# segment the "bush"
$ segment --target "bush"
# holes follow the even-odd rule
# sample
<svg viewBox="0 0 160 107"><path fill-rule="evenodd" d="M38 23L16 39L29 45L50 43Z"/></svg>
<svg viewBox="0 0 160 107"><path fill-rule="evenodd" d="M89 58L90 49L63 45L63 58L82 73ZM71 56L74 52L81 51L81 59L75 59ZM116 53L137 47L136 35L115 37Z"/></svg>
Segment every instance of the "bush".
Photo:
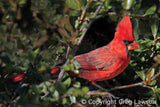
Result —
<svg viewBox="0 0 160 107"><path fill-rule="evenodd" d="M105 105L105 103L114 105L115 104L130 106L136 105L159 106L160 104L159 66L160 62L160 49L159 24L160 16L159 6L160 2L157 0L148 1L144 0L98 0L27 0L1 0L0 3L0 60L0 106L47 106L81 106L86 105L90 106L93 105L100 106L101 104ZM66 70L74 70L74 68L72 60L75 55L86 52L96 48L107 44L113 39L115 28L115 26L125 14L131 17L133 28L133 32L137 40L142 48L135 50L129 65L125 71L117 77L110 80L102 81L97 83L106 89L98 89L86 80L76 77L70 77L66 71L62 77L60 82L56 82L58 77L50 76L50 71L57 66L59 66ZM111 103L106 97L108 94L108 90L118 98ZM19 76L21 81L17 82L9 77L14 77L19 74L24 74ZM123 87L113 88L113 87L125 85L125 88L118 90ZM71 60L68 65L67 59ZM86 36L83 39L82 36Z"/></svg>

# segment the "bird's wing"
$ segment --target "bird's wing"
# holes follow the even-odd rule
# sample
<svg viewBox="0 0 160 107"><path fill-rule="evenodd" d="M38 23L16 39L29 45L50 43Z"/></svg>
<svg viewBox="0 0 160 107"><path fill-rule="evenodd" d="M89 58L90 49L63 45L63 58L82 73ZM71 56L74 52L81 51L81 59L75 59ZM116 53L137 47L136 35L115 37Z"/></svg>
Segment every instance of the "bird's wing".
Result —
<svg viewBox="0 0 160 107"><path fill-rule="evenodd" d="M90 52L86 54L79 55L73 58L76 60L80 63L81 67L81 69L92 70L107 70L111 68L114 64L117 59L118 56L110 50L111 49L107 47L104 47L97 49Z"/></svg>

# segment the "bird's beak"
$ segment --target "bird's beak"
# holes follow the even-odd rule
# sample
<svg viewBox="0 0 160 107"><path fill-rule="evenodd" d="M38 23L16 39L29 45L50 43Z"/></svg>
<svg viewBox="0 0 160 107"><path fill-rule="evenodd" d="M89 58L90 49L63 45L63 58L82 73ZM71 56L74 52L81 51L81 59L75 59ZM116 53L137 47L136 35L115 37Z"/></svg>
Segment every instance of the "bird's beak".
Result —
<svg viewBox="0 0 160 107"><path fill-rule="evenodd" d="M128 46L128 50L134 50L140 48L140 45L136 42L134 40L132 44L131 42Z"/></svg>

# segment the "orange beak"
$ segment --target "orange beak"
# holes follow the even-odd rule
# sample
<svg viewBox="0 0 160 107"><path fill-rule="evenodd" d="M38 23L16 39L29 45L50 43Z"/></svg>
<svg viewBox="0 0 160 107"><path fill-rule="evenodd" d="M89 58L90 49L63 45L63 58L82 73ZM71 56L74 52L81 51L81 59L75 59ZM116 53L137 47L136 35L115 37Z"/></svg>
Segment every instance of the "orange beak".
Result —
<svg viewBox="0 0 160 107"><path fill-rule="evenodd" d="M128 45L128 50L134 50L140 48L140 46L137 42L133 41L134 42Z"/></svg>

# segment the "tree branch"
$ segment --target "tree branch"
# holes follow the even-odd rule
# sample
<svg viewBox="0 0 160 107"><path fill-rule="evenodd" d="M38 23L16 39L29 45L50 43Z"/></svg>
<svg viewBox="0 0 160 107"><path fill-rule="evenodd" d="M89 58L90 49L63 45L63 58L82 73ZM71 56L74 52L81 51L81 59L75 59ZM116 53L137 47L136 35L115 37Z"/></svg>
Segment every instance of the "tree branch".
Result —
<svg viewBox="0 0 160 107"><path fill-rule="evenodd" d="M157 18L149 17L142 15L136 15L130 14L132 15L126 15L128 16L136 18L139 18L147 20L160 20L160 18ZM125 15L119 14L115 12L110 12L106 13L106 15L113 16L127 16Z"/></svg>
<svg viewBox="0 0 160 107"><path fill-rule="evenodd" d="M113 91L122 89L129 88L133 87L140 86L154 90L154 87L151 87L144 84L145 81L141 81L143 82L140 82L132 84L121 86L109 89L108 91ZM160 74L160 72L158 73L151 78L151 81L155 80Z"/></svg>
<svg viewBox="0 0 160 107"><path fill-rule="evenodd" d="M65 71L64 69L61 69L59 74L58 77L57 82L60 82L61 81ZM68 58L64 65L68 65L69 64L69 60Z"/></svg>
<svg viewBox="0 0 160 107"><path fill-rule="evenodd" d="M132 84L121 86L112 88L107 91L113 91L122 89L134 87L139 86L143 86L144 84L143 80L142 82L140 82Z"/></svg>
<svg viewBox="0 0 160 107"><path fill-rule="evenodd" d="M94 91L90 91L85 94L87 95L110 95L110 93L108 92L100 92Z"/></svg>

